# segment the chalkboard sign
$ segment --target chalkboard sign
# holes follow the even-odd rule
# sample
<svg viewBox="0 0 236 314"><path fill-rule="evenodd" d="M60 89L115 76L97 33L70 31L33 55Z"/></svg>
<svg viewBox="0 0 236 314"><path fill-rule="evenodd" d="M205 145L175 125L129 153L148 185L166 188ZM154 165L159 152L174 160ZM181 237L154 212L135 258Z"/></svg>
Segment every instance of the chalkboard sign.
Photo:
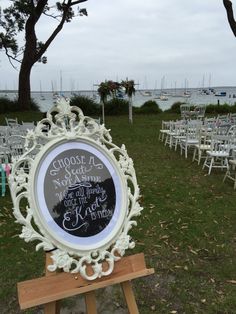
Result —
<svg viewBox="0 0 236 314"><path fill-rule="evenodd" d="M34 174L36 203L39 210L39 216L43 224L48 231L56 239L70 247L88 250L95 247L99 248L100 244L103 244L103 240L108 238L110 241L110 236L118 223L118 230L124 218L124 212L121 207L123 197L122 183L119 171L112 160L105 151L103 151L92 142L79 140L77 141L60 141L47 149L47 153L39 157L41 160Z"/></svg>
<svg viewBox="0 0 236 314"><path fill-rule="evenodd" d="M70 105L69 100L62 99L48 111L45 118L38 122L35 130L27 133L25 140L25 153L13 163L9 181L16 221L22 225L21 237L27 242L36 241L36 250L41 248L52 253L52 264L48 266L48 271L54 271L58 268L77 273L89 280L108 275L113 271L115 262L124 255L126 250L134 247L134 242L128 233L132 226L136 225L135 217L139 215L142 209L138 203L139 191L132 159L128 155L124 145L119 147L113 143L109 131L92 118L84 116L80 108ZM90 264L90 273L86 270Z"/></svg>

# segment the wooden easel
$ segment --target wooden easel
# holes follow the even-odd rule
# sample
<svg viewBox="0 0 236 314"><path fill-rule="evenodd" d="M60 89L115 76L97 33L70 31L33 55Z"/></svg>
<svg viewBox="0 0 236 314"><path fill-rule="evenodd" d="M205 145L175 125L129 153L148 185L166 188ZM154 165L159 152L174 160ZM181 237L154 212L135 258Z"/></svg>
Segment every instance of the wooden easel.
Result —
<svg viewBox="0 0 236 314"><path fill-rule="evenodd" d="M87 311L88 314L97 314L95 292L96 289L102 288L116 284L121 284L122 288L130 314L137 314L139 313L138 309L132 288L131 280L137 278L153 274L155 269L147 269L145 264L144 253L134 255L124 257L119 261L115 263L115 267L112 274L109 276L100 278L93 281L89 281L76 274L67 273L63 272L59 273L55 272L51 273L46 270L46 275L43 277L22 282L17 283L18 291L18 297L21 310L35 306L45 304L45 314L60 314L59 304L59 300L69 297L81 294L85 294L85 299ZM51 263L49 253L47 253L46 260L46 266Z"/></svg>

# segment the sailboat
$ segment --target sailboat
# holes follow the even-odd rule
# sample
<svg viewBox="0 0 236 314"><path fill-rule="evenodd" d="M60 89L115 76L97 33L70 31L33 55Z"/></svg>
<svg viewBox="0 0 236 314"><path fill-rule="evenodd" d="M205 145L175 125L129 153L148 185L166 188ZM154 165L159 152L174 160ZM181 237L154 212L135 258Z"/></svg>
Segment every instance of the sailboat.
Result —
<svg viewBox="0 0 236 314"><path fill-rule="evenodd" d="M148 91L147 84L147 80L146 75L144 79L144 84L145 90L140 90L140 94L143 96L147 96L148 97L152 96L152 93L149 89Z"/></svg>
<svg viewBox="0 0 236 314"><path fill-rule="evenodd" d="M168 99L168 94L162 90L164 90L164 88L165 76L163 76L161 80L161 87L160 94L155 97L155 98L160 100L163 101L167 101Z"/></svg>
<svg viewBox="0 0 236 314"><path fill-rule="evenodd" d="M42 93L42 89L41 80L40 83L40 98L41 100L45 100L45 98L43 94Z"/></svg>
<svg viewBox="0 0 236 314"><path fill-rule="evenodd" d="M53 81L51 81L52 93L53 103L56 103L59 97L59 94L57 93L55 88L54 85Z"/></svg>

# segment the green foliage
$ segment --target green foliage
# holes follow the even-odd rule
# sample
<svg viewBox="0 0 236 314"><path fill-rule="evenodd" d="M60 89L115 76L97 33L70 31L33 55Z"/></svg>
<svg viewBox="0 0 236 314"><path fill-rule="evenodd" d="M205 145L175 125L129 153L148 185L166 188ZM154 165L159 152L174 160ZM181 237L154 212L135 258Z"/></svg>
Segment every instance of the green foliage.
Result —
<svg viewBox="0 0 236 314"><path fill-rule="evenodd" d="M19 32L25 31L25 26L30 17L34 17L31 21L35 20L35 24L39 18L45 13L49 16L57 16L57 18L64 18L66 22L70 22L75 15L74 11L72 7L79 3L72 3L68 1L58 2L55 1L56 5L47 6L47 1L31 1L20 0L16 1L12 1L12 4L0 11L0 25L5 32L6 33L0 33L0 37L2 40L2 45L12 51L15 56L18 51L17 37ZM87 11L83 8L78 11L80 16L87 15ZM40 51L42 47L38 41L37 46L38 51Z"/></svg>
<svg viewBox="0 0 236 314"><path fill-rule="evenodd" d="M18 101L16 100L9 100L9 99L5 97L1 97L0 100L0 113L6 113L18 111L19 109ZM33 100L31 98L30 105L30 109L33 111L40 111L38 104Z"/></svg>
<svg viewBox="0 0 236 314"><path fill-rule="evenodd" d="M147 101L139 108L140 109L135 112L140 113L149 114L156 113L161 113L162 111L159 107L159 106L156 101L152 100L149 100Z"/></svg>
<svg viewBox="0 0 236 314"><path fill-rule="evenodd" d="M215 105L213 104L207 105L206 109L206 113L209 114L223 114L232 112L236 112L232 110L235 110L236 109L235 105L233 106L231 106L225 103L226 104L221 105L219 104Z"/></svg>
<svg viewBox="0 0 236 314"><path fill-rule="evenodd" d="M122 81L121 83L121 87L122 85L125 89L125 92L128 97L132 97L135 93L135 85L134 80L125 80L127 81Z"/></svg>
<svg viewBox="0 0 236 314"><path fill-rule="evenodd" d="M123 87L125 90L125 94L129 97L133 97L131 96L135 94L135 85L134 80L128 80L124 81L124 79L120 84L119 82L115 82L111 80L103 82L100 83L98 88L98 92L100 96L101 101L106 102L108 97L108 96L112 96L114 99L121 90Z"/></svg>
<svg viewBox="0 0 236 314"><path fill-rule="evenodd" d="M85 96L77 95L78 96L73 96L70 101L70 105L73 106L78 106L83 112L83 114L88 116L93 115L91 116L98 115L100 112L100 110L98 105L94 100L90 98Z"/></svg>
<svg viewBox="0 0 236 314"><path fill-rule="evenodd" d="M99 95L102 102L106 102L107 98L111 93L110 88L108 81L104 81L106 82L101 82L99 85L98 90L97 90Z"/></svg>
<svg viewBox="0 0 236 314"><path fill-rule="evenodd" d="M40 110L40 107L39 106L36 102L35 100L31 99L30 102L30 110L37 112L41 111ZM19 109L19 106L18 107Z"/></svg>
<svg viewBox="0 0 236 314"><path fill-rule="evenodd" d="M165 112L175 113L180 114L180 107L183 103L184 105L184 102L176 102L174 103L173 103L170 109L165 110Z"/></svg>
<svg viewBox="0 0 236 314"><path fill-rule="evenodd" d="M49 1L40 0L36 1L18 0L16 1L6 1L10 4L2 10L0 9L0 47L7 55L12 65L13 65L14 61L22 63L21 64L19 79L19 104L22 110L26 109L30 110L30 81L31 69L36 62L47 63L47 58L44 54L52 42L61 31L65 22L70 22L74 16L80 16L87 15L86 9L81 9L77 6L80 2L84 2L84 0L78 1L72 1L68 0L51 2L49 6ZM37 33L36 32L37 28L36 25L42 17L50 19L55 18L56 24L51 25L51 29L48 29L48 38L45 38L45 42L41 42ZM24 32L25 44L22 48L18 43L19 33ZM74 14L75 8L77 8L77 14Z"/></svg>
<svg viewBox="0 0 236 314"><path fill-rule="evenodd" d="M235 105L230 106L231 113L236 113L236 103L233 104Z"/></svg>
<svg viewBox="0 0 236 314"><path fill-rule="evenodd" d="M128 114L129 108L129 103L127 100L114 98L110 100L105 104L105 114L108 115L123 115Z"/></svg>

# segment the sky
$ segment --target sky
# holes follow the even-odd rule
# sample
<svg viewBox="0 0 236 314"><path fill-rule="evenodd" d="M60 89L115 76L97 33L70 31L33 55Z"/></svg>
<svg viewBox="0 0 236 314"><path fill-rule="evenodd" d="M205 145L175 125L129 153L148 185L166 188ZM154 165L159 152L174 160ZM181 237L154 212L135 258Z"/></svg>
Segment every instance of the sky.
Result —
<svg viewBox="0 0 236 314"><path fill-rule="evenodd" d="M31 76L31 90L46 90L59 89L62 81L62 90L87 90L96 89L99 83L106 80L120 81L127 78L135 80L139 89L168 88L199 87L218 86L236 86L236 40L228 24L226 13L222 0L144 0L89 0L80 5L81 8L86 7L88 12L88 16L79 17L66 24L61 32L48 49L46 55L49 62L45 65L38 63L34 65ZM17 89L19 71L12 68L4 54L0 51L0 89ZM39 40L44 41L55 26L55 21L44 19L38 24L36 31ZM0 7L10 2L6 0L0 0ZM236 0L232 0L234 5L236 14ZM48 1L52 4L56 1Z"/></svg>

